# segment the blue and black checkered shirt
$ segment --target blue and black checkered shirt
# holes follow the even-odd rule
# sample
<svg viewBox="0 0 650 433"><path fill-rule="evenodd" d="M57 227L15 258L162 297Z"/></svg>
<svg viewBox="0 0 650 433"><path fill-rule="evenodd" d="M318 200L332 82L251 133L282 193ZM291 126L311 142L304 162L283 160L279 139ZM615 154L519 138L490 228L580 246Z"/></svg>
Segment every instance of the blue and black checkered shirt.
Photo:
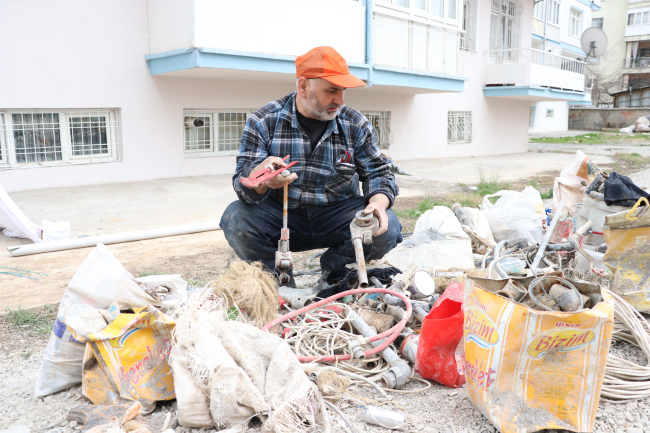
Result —
<svg viewBox="0 0 650 433"><path fill-rule="evenodd" d="M390 169L390 162L382 156L377 146L373 128L363 114L347 106L342 106L335 119L330 122L321 139L313 151L308 137L301 128L295 113L295 92L267 104L252 114L245 125L238 154L236 171L233 177L233 186L240 200L253 204L259 203L269 196L281 203L283 198L283 189L268 189L265 194L258 194L239 183L240 176L246 176L268 156L283 157L290 154L288 162L299 161L290 171L297 173L298 179L289 185L289 208L296 208L300 205L329 205L360 196L359 181L363 187L363 195L367 204L370 197L381 192L389 197L391 207L400 190ZM354 149L355 174L346 175L337 173L334 168L335 163L349 149Z"/></svg>

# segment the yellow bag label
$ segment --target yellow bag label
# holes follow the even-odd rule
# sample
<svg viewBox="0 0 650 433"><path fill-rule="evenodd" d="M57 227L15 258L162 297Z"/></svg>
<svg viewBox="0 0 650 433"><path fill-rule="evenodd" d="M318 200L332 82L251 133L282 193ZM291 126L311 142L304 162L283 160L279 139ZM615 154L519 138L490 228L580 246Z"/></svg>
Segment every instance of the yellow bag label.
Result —
<svg viewBox="0 0 650 433"><path fill-rule="evenodd" d="M173 320L153 307L148 307L133 314L121 314L101 331L85 336L81 336L73 332L74 337L87 343L83 363L83 372L82 393L95 404L116 404L118 397L134 400L143 399L150 401L167 400L175 398L173 375L167 360L171 351L171 335L174 325Z"/></svg>
<svg viewBox="0 0 650 433"><path fill-rule="evenodd" d="M491 281L495 286L486 291L474 281L465 279L465 370L471 400L488 419L503 433L525 433L545 429L565 429L578 432L591 431L594 424L613 327L613 300L599 286L589 283L574 283L584 295L597 293L604 299L595 308L583 310L577 313L549 312L537 311L492 293L506 285L507 281ZM589 293L581 291L585 286Z"/></svg>

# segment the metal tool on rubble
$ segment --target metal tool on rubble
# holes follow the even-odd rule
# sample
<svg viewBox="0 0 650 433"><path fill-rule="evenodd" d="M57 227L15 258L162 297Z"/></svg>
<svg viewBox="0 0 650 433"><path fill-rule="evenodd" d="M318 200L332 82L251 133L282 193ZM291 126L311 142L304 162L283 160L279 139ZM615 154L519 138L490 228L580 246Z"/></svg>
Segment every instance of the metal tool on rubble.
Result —
<svg viewBox="0 0 650 433"><path fill-rule="evenodd" d="M289 249L288 209L288 183L285 183L284 187L283 202L283 227L281 231L281 236L278 242L278 250L275 256L275 266L280 272L280 283L284 285L289 283L291 279L288 273L292 268L293 266L292 254ZM286 169L281 172L282 177L288 177L291 173Z"/></svg>
<svg viewBox="0 0 650 433"><path fill-rule="evenodd" d="M252 173L247 177L240 177L241 184L248 188L254 188L266 182L284 171L297 164L299 161L294 161L289 164L285 167L274 170L274 166L270 166ZM281 159L286 162L290 155L288 155Z"/></svg>
<svg viewBox="0 0 650 433"><path fill-rule="evenodd" d="M350 225L351 237L355 252L356 260L358 267L358 278L360 287L364 288L368 287L368 279L367 275L363 248L363 244L369 245L372 244L372 238L379 228L379 220L372 214L367 214L359 210Z"/></svg>

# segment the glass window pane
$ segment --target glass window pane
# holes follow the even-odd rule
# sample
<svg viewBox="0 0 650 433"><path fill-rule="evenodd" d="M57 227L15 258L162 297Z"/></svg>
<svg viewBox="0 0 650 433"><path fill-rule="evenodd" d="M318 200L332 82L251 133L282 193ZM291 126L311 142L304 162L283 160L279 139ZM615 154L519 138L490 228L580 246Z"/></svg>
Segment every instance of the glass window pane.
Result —
<svg viewBox="0 0 650 433"><path fill-rule="evenodd" d="M628 20L627 25L634 25L634 14L628 14Z"/></svg>
<svg viewBox="0 0 650 433"><path fill-rule="evenodd" d="M430 8L429 13L432 15L439 17L443 17L444 15L444 4L443 0L430 0Z"/></svg>
<svg viewBox="0 0 650 433"><path fill-rule="evenodd" d="M69 120L72 156L105 155L109 154L109 148L107 138L106 118L103 116L84 116L82 117L71 117Z"/></svg>
<svg viewBox="0 0 650 433"><path fill-rule="evenodd" d="M414 0L414 8L422 11L426 10L426 0Z"/></svg>
<svg viewBox="0 0 650 433"><path fill-rule="evenodd" d="M456 4L456 0L448 0L447 5L447 16L448 18L456 20L457 18Z"/></svg>
<svg viewBox="0 0 650 433"><path fill-rule="evenodd" d="M409 0L394 0L394 3L395 5L407 8L409 7Z"/></svg>
<svg viewBox="0 0 650 433"><path fill-rule="evenodd" d="M17 113L12 115L14 142L17 163L39 162L58 161L62 160L62 154L59 125L59 117L58 113Z"/></svg>
<svg viewBox="0 0 650 433"><path fill-rule="evenodd" d="M643 14L643 18L642 22L643 24L647 24L648 22L649 17L650 13L648 12L644 12Z"/></svg>

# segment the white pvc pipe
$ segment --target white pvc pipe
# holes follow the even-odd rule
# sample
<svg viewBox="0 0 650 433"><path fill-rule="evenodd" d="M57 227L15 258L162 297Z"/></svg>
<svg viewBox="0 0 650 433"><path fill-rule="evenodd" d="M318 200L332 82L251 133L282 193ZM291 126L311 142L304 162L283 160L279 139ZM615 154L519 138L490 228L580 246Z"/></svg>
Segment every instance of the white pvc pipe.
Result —
<svg viewBox="0 0 650 433"><path fill-rule="evenodd" d="M13 257L79 248L93 247L100 243L107 244L121 243L172 236L217 230L221 229L218 222L210 222L179 226L153 229L123 233L112 234L57 241L8 247L9 254Z"/></svg>

